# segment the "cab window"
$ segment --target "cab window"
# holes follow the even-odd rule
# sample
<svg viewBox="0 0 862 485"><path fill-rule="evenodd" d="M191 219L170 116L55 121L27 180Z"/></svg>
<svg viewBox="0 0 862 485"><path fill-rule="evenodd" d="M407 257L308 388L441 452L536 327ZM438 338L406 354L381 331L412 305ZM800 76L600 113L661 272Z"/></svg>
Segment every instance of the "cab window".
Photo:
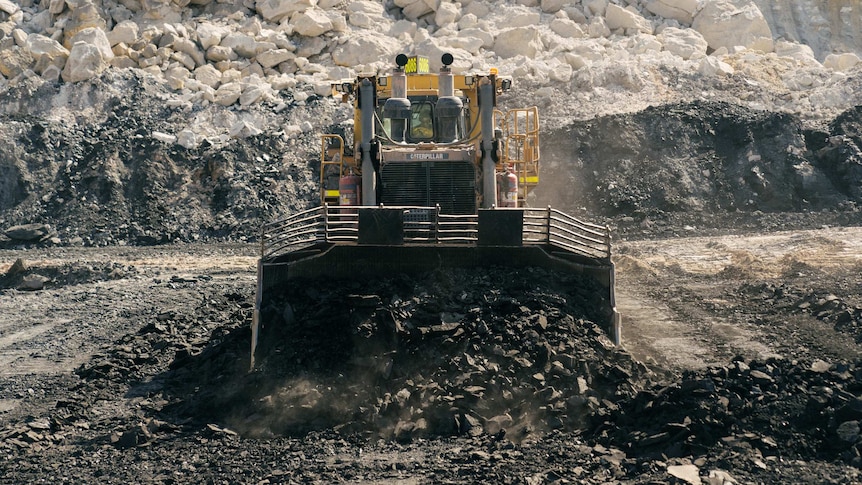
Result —
<svg viewBox="0 0 862 485"><path fill-rule="evenodd" d="M421 103L412 105L412 110L410 126L410 137L415 140L433 140L434 136L433 125L434 127L433 112L433 106L429 103Z"/></svg>

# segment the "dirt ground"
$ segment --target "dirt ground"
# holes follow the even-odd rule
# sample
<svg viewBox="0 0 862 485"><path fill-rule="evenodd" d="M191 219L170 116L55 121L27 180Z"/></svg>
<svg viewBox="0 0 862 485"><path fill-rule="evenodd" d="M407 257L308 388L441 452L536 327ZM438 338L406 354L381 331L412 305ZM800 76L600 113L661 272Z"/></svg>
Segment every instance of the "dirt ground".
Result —
<svg viewBox="0 0 862 485"><path fill-rule="evenodd" d="M624 319L623 348L612 352L631 356L642 371L626 376L628 390L587 408L584 424L551 430L521 441L486 432L390 440L326 427L298 435L251 436L237 432L236 420L195 403L194 393L219 393L218 386L254 386L247 371L250 316L255 282L256 246L251 244L185 244L144 247L77 248L22 248L0 252L0 272L8 273L17 258L27 262L26 273L46 276L43 290L17 290L22 281L7 275L0 297L0 479L4 483L62 482L257 483L459 483L483 480L502 483L853 483L861 480L855 437L837 449L828 445L829 438L849 436L845 422L859 422L832 401L822 403L816 392L827 386L846 403L858 402L862 297L862 228L850 226L777 232L621 240L615 245L618 285L617 302ZM715 385L706 398L692 390L692 397L720 403L727 388L749 408L733 421L710 425L723 436L708 441L695 406L670 419L659 411L659 402L708 376ZM774 419L748 419L759 407L783 406L787 419L810 419L818 401L821 423L795 427L790 437ZM804 397L799 408L777 388L752 397L737 388L758 379L784 383L793 382L789 394ZM651 427L689 429L684 438L674 440ZM657 404L653 413L641 401L646 394ZM747 365L746 379L733 373ZM182 375L183 367L201 375Z"/></svg>

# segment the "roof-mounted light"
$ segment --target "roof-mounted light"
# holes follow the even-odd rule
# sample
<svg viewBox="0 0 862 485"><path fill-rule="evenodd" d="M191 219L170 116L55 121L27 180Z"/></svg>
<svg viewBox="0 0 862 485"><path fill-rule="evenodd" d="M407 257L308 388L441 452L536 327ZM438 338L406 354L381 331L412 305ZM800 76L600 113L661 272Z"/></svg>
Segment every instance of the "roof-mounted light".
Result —
<svg viewBox="0 0 862 485"><path fill-rule="evenodd" d="M396 64L399 68L403 68L408 62L408 57L404 54L402 53L397 55L395 60Z"/></svg>

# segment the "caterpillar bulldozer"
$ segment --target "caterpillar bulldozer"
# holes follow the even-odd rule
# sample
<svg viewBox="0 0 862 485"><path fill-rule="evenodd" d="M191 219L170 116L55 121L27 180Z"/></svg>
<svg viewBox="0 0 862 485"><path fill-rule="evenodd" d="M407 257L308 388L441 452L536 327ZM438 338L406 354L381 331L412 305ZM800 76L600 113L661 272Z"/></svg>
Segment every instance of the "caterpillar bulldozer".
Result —
<svg viewBox="0 0 862 485"><path fill-rule="evenodd" d="M256 300L252 326L251 368L255 368L255 353L271 337L274 323L261 320L261 308L285 286L300 278L339 278L376 277L402 273L414 274L439 268L496 266L535 267L578 273L594 279L605 290L600 305L604 321L598 322L617 345L620 340L620 316L615 307L614 278L609 228L580 220L550 207L526 208L527 196L539 183L539 120L537 107L498 110L497 99L512 88L513 79L495 71L454 74L451 54L443 54L439 72L431 72L428 57L399 55L390 75L365 74L332 84L332 95L354 104L353 140L340 132L321 135L319 206L262 225Z"/></svg>

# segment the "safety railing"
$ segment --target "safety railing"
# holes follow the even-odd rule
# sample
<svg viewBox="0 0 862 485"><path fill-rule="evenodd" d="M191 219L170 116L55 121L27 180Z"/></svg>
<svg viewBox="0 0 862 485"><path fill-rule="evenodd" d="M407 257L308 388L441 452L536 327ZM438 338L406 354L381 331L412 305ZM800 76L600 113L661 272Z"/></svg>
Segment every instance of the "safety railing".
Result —
<svg viewBox="0 0 862 485"><path fill-rule="evenodd" d="M359 207L330 206L326 205L303 211L264 225L261 236L261 258L268 259L308 248L319 243L357 244L359 239ZM611 260L611 240L609 227L582 221L555 209L549 207L544 209L524 208L498 208L493 210L510 211L523 211L522 245L549 245L557 249L601 260ZM385 207L403 210L403 245L478 245L479 216L442 214L439 207Z"/></svg>

